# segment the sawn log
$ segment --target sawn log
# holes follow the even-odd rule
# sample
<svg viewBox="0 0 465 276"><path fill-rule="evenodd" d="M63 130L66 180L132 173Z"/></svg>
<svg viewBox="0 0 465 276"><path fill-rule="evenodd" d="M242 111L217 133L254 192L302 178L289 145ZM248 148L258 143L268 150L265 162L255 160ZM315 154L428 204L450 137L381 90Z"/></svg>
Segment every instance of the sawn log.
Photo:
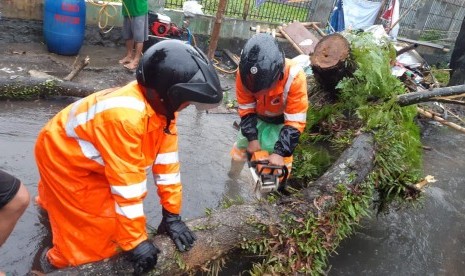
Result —
<svg viewBox="0 0 465 276"><path fill-rule="evenodd" d="M65 81L61 82L54 80L49 80L41 78L23 77L18 77L14 79L0 77L0 100L14 100L21 99L25 100L45 98L47 96L56 96L60 95L63 96L84 97L91 94L97 90L94 87L74 82Z"/></svg>

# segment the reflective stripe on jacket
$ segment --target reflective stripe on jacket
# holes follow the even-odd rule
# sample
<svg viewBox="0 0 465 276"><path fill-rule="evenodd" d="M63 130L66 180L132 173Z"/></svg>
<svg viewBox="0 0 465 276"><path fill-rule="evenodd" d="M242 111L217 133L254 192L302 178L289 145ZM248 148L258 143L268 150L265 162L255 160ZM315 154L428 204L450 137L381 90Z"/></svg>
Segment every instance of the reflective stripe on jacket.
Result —
<svg viewBox="0 0 465 276"><path fill-rule="evenodd" d="M62 204L67 205L66 210L56 210L56 212L71 212L73 217L86 217L83 221L93 216L116 218L116 227L109 222L106 231L116 233L104 233L111 236L123 250L130 250L147 238L145 217L142 202L147 193L147 182L146 169L151 167L157 185L161 203L165 209L172 213L179 214L181 207L181 192L180 167L178 157L178 139L175 122L170 125L170 134L165 134L166 118L154 111L145 99L137 82L132 82L126 86L119 89L109 89L95 93L72 104L56 115L41 131L42 141L52 141L52 145L43 143L36 146L36 157L41 177L40 185L51 187L55 197L59 198ZM39 193L41 202L48 211L50 216L54 216L54 201L49 201ZM83 237L89 238L98 234L91 227L80 230ZM57 232L62 227L77 227L78 221L58 221L62 225L57 227ZM86 188L78 194L70 195L70 186ZM102 189L106 185L109 195L92 190ZM74 200L77 195L90 203L80 204L80 199ZM95 228L105 229L104 220L97 220L102 224ZM113 203L108 204L109 198Z"/></svg>
<svg viewBox="0 0 465 276"><path fill-rule="evenodd" d="M300 66L291 60L286 59L286 65L284 71L284 75L265 95L258 95L250 93L242 84L238 70L236 80L236 94L239 107L238 111L241 118L249 114L254 113L262 117L267 117L271 118L284 115L284 124L295 128L302 133L306 124L306 118L308 106L307 85L305 74Z"/></svg>

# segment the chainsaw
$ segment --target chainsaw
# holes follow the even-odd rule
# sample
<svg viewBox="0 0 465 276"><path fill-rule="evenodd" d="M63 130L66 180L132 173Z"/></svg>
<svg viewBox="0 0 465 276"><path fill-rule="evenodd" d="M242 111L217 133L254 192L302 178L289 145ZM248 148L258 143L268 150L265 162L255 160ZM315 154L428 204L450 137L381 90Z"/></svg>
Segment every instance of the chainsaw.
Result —
<svg viewBox="0 0 465 276"><path fill-rule="evenodd" d="M268 159L269 155L267 151L258 151L252 154L248 153L247 163L253 179L254 185L254 192L260 199L262 195L275 191L283 192L285 188L288 176L288 169L285 165L283 166L270 165Z"/></svg>

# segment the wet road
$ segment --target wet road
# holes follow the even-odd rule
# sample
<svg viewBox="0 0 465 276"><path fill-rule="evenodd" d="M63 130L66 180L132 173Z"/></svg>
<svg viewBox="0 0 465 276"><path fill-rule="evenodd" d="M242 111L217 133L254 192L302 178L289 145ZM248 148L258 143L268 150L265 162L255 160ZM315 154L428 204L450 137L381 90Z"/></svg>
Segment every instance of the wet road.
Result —
<svg viewBox="0 0 465 276"><path fill-rule="evenodd" d="M386 216L363 220L363 227L352 237L344 241L338 251L339 255L330 258L331 269L328 275L463 275L465 255L465 135L443 127L432 126L423 140L423 144L433 149L424 152L424 173L434 175L438 181L427 189L425 201L421 208L394 212ZM250 194L246 170L243 170L240 180L236 182L230 180L226 175L229 168L229 151L237 133L231 125L238 117L233 114L208 114L189 108L181 112L178 124L180 136L180 155L184 188L183 217L187 219L204 215L207 208L213 209L218 207L225 195L231 198L246 197ZM35 102L0 102L0 168L13 173L25 183L33 199L36 194L38 175L33 156L33 149L37 133L50 118L67 104L60 101L39 101ZM38 267L39 254L45 246L50 245L50 237L47 229L41 221L41 215L32 201L11 236L0 250L0 269L15 275L24 275ZM161 211L152 178L149 176L149 195L144 203L149 225L154 227L158 225Z"/></svg>
<svg viewBox="0 0 465 276"><path fill-rule="evenodd" d="M465 275L465 135L445 127L429 126L426 136L422 138L423 145L433 148L424 152L424 175L433 175L437 181L426 189L426 197L422 205L415 209L403 210L363 221L363 228L350 238L344 241L338 251L339 255L330 258L331 269L328 275L374 275L378 276L387 275Z"/></svg>

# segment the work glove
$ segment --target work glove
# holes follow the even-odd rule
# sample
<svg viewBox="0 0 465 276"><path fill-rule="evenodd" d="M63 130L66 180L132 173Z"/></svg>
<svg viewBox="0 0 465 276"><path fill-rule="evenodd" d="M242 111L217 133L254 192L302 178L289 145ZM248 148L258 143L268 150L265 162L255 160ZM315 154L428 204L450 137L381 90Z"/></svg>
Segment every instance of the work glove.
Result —
<svg viewBox="0 0 465 276"><path fill-rule="evenodd" d="M133 249L130 251L131 255L131 260L133 264L134 270L134 274L137 275L147 272L153 269L157 263L158 255L161 251L147 239L139 244Z"/></svg>
<svg viewBox="0 0 465 276"><path fill-rule="evenodd" d="M191 231L181 219L181 216L177 215L178 214L173 214L163 209L162 214L163 214L163 218L158 228L157 233L160 234L164 234L164 233L168 234L175 244L179 251L183 252L191 249L196 238L195 234Z"/></svg>

